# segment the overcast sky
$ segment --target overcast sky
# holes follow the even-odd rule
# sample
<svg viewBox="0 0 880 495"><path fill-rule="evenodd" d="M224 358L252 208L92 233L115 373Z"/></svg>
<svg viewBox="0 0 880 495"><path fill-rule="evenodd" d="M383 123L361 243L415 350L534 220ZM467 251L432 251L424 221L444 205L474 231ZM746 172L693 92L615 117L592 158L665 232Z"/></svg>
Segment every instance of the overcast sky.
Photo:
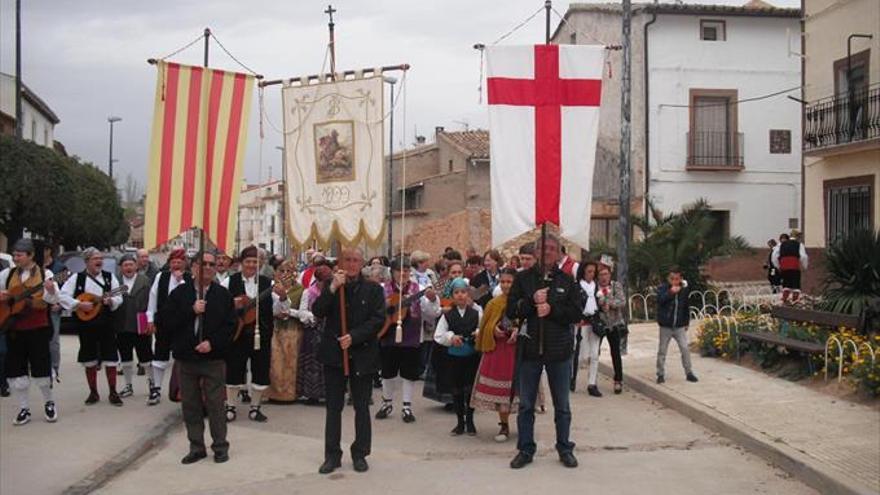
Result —
<svg viewBox="0 0 880 495"><path fill-rule="evenodd" d="M146 174L156 72L145 59L164 56L198 37L207 26L239 60L270 79L317 73L322 68L327 40L326 0L269 1L245 0L142 0L23 0L23 75L25 83L49 104L61 119L54 135L69 151L106 169L108 157L108 115L117 115L124 120L115 125L114 155L119 159L114 171L120 184L129 172L143 184ZM542 0L334 0L337 39L337 70L409 63L406 129L402 129L402 107L395 113L395 148L413 143L416 132L430 137L436 125L451 130L486 127L486 106L478 104L479 56L473 43L494 41L544 5ZM281 134L266 125L261 164L257 98L254 94L244 175L251 182L280 174ZM0 71L14 74L14 0L0 0ZM544 41L543 16L539 16L503 43L522 44ZM280 85L266 89L265 104L268 119L280 127ZM211 67L241 70L212 41ZM202 64L201 42L172 59L183 63ZM776 6L797 7L801 0L771 0ZM706 0L698 3L743 4L744 0ZM569 3L556 0L553 7L563 14ZM559 22L554 14L553 27Z"/></svg>

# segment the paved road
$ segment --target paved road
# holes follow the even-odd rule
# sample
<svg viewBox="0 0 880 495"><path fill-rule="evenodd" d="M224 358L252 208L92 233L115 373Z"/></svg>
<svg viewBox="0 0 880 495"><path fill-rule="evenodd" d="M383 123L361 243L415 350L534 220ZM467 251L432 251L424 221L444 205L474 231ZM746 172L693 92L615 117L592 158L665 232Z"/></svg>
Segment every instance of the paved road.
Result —
<svg viewBox="0 0 880 495"><path fill-rule="evenodd" d="M478 438L448 436L455 417L428 403L416 401L417 423L404 425L397 411L392 419L374 422L374 451L369 474L354 473L346 457L343 469L327 478L316 473L322 458L323 411L320 407L300 405L264 407L270 423L259 425L240 419L230 427L231 462L219 466L209 460L185 467L178 463L187 448L182 428L172 433L167 442L98 492L116 495L143 493L147 486L151 493L184 494L202 493L221 494L341 493L384 494L440 494L487 493L491 487L510 493L589 492L593 489L620 494L671 493L680 494L813 494L812 490L773 467L679 415L632 392L593 400L581 392L575 397L573 435L582 467L571 471L560 466L552 449L552 412L538 417L540 453L534 464L516 473L506 466L515 452L513 441L500 445L491 440L496 431L496 418L486 413L477 416ZM352 411L345 412L345 438L351 440Z"/></svg>
<svg viewBox="0 0 880 495"><path fill-rule="evenodd" d="M175 410L177 405L166 401L149 408L145 405L147 389L145 377L135 377L135 396L125 399L124 407L118 408L107 403L106 379L102 371L99 377L100 403L86 407L83 402L88 393L82 368L76 363L77 337L66 335L62 337L62 383L56 385L55 390L60 420L53 424L46 423L42 417L43 402L39 390L32 386L30 396L33 416L31 422L23 426L14 426L12 422L19 409L14 397L0 399L0 494L5 495L58 493L108 462L137 439L162 417ZM120 387L124 383L122 377L118 377Z"/></svg>

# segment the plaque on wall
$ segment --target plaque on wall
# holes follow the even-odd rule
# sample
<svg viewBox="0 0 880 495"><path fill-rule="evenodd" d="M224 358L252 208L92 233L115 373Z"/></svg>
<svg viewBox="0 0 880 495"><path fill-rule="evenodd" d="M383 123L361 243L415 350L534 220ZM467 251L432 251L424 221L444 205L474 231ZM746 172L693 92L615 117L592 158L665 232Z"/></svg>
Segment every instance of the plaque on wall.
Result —
<svg viewBox="0 0 880 495"><path fill-rule="evenodd" d="M791 130L774 130L770 129L770 154L791 154Z"/></svg>

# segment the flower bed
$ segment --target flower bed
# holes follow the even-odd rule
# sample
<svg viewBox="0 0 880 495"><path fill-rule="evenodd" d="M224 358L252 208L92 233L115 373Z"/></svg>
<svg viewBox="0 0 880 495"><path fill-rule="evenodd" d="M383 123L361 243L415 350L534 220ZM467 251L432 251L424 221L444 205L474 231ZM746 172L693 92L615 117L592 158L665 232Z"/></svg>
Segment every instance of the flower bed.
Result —
<svg viewBox="0 0 880 495"><path fill-rule="evenodd" d="M843 327L833 330L813 324L801 324L790 322L779 322L765 314L744 312L729 317L707 318L699 324L696 344L702 356L735 359L744 354L749 353L755 362L765 369L780 365L790 353L784 347L749 341L737 342L736 333L757 331L779 333L789 338L826 345L828 350L826 370L826 355L815 355L811 356L816 375L845 377L847 383L868 396L880 397L880 335L867 336L849 328ZM807 375L801 375L794 378L802 378Z"/></svg>

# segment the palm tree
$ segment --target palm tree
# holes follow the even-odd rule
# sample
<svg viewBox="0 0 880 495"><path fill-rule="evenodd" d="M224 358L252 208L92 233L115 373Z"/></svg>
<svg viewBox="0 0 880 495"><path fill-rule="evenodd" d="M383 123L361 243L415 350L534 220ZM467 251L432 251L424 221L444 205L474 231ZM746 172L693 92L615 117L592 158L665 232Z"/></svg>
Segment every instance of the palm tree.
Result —
<svg viewBox="0 0 880 495"><path fill-rule="evenodd" d="M865 314L868 328L880 326L880 322L872 321L877 319L877 312L880 308L880 232L873 232L867 228L853 232L830 245L825 254L825 265L827 273L821 308L829 311L854 315Z"/></svg>
<svg viewBox="0 0 880 495"><path fill-rule="evenodd" d="M665 214L649 201L650 218L635 216L632 220L633 225L641 229L644 234L642 239L633 243L629 257L629 276L631 286L639 290L659 284L664 278L669 268L677 265L693 290L705 290L706 280L700 269L711 257L749 251L750 248L744 238L737 236L726 238L717 235L717 219L713 217L711 207L705 199L700 199L695 202L682 208L681 212Z"/></svg>

